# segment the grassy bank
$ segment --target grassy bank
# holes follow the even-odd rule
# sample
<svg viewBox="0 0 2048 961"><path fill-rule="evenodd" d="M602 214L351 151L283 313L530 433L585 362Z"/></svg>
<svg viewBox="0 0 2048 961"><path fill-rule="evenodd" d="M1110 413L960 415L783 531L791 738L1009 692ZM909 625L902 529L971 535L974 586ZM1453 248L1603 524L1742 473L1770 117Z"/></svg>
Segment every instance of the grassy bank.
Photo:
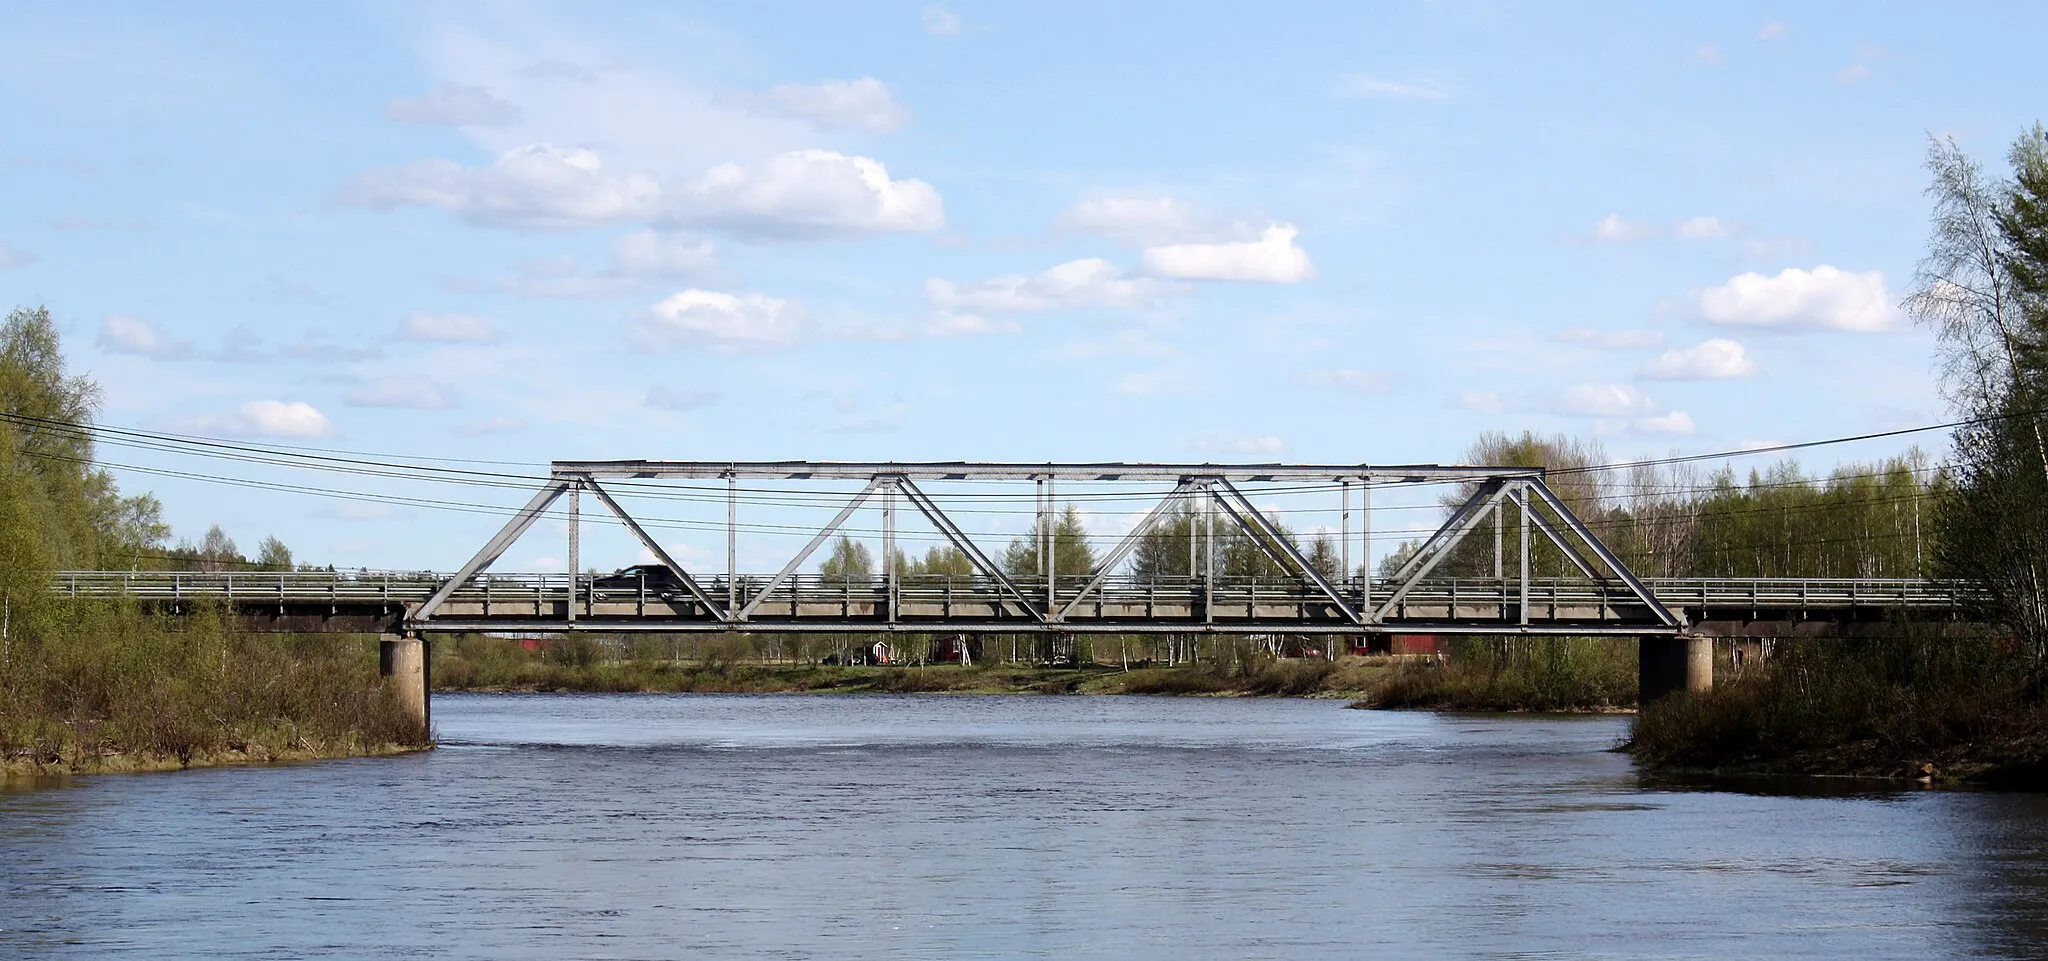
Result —
<svg viewBox="0 0 2048 961"><path fill-rule="evenodd" d="M1595 638L1450 638L1445 663L1413 662L1405 664L1365 694L1356 707L1491 712L1611 711L1634 708L1637 698L1637 642L1633 639Z"/></svg>
<svg viewBox="0 0 2048 961"><path fill-rule="evenodd" d="M1169 667L995 665L849 666L780 662L743 657L712 645L693 657L678 657L659 644L614 645L578 638L558 640L534 650L507 639L470 636L436 644L433 667L436 690L522 691L767 693L790 692L1126 694L1362 697L1393 674L1390 664L1352 657L1333 663L1318 660L1237 657Z"/></svg>
<svg viewBox="0 0 2048 961"><path fill-rule="evenodd" d="M1722 680L1711 694L1675 698L1652 705L1637 718L1629 750L1651 768L1731 774L1851 775L2034 787L2048 786L2048 712L2041 666L2002 640L1904 638L1812 641L1782 646L1764 668Z"/></svg>
<svg viewBox="0 0 2048 961"><path fill-rule="evenodd" d="M289 637L243 634L232 629L222 612L201 607L179 622L145 616L122 602L65 602L53 605L32 632L12 622L0 658L0 770L12 774L85 773L391 753L426 746L428 733L411 722L377 680L375 639L336 635Z"/></svg>

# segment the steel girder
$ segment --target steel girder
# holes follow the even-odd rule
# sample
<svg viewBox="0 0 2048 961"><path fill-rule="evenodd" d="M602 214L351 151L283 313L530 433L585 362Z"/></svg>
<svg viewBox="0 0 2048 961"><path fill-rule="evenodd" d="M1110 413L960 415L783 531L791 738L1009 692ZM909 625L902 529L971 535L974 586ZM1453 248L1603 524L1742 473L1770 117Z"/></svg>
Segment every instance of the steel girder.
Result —
<svg viewBox="0 0 2048 961"><path fill-rule="evenodd" d="M1540 469L1421 465L1305 465L920 463L557 461L547 483L468 562L408 614L409 629L481 629L474 617L440 615L445 604L494 562L562 496L571 498L570 551L577 554L576 497L586 488L660 561L674 571L702 613L636 619L630 626L611 620L577 622L579 606L588 610L595 598L577 593L581 577L572 566L560 628L603 630L887 630L1182 631L1375 632L1411 623L1401 615L1412 592L1490 516L1494 519L1497 573L1504 512L1512 508L1521 527L1514 623L1458 623L1455 602L1449 620L1431 630L1558 633L1563 626L1533 625L1529 548L1533 528L1589 580L1617 587L1618 596L1648 613L1642 624L1599 624L1597 632L1674 630L1682 624L1549 488ZM882 498L886 544L894 544L894 501L898 494L919 511L992 588L987 612L939 623L899 619L893 552L884 547L883 598L875 616L840 623L792 622L800 605L790 596L791 615L763 622L761 609L789 585L799 568L865 504ZM1346 560L1351 546L1349 487L1356 482L1365 498L1366 563L1371 565L1369 492L1375 486L1449 481L1471 483L1473 491L1376 592L1370 572L1359 582L1347 570L1341 584L1316 569L1281 529L1250 502L1239 482L1332 482L1342 485ZM742 602L741 578L736 574L737 483L740 478L860 480L867 484L761 588ZM599 483L599 479L724 479L727 483L727 575L723 599L714 597ZM1189 590L1200 593L1201 622L1111 623L1085 617L1085 606L1171 511L1182 504L1198 509L1200 526L1190 523ZM1100 562L1077 591L1060 590L1050 535L1054 479L1107 481L1172 481L1176 484ZM1037 598L999 565L915 482L920 479L1036 481L1040 491L1037 531L1045 593ZM1326 623L1218 624L1216 617L1216 520L1220 514L1332 613ZM1206 541L1208 558L1197 556L1198 537Z"/></svg>

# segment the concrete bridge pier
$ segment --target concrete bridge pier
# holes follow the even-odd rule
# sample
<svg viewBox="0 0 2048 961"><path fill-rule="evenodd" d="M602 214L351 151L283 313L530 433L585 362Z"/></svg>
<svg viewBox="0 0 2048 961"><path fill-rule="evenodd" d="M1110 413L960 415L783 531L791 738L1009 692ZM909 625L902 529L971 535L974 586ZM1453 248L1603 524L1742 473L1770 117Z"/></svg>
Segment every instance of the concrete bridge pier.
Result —
<svg viewBox="0 0 2048 961"><path fill-rule="evenodd" d="M410 634L399 636L385 636L380 643L379 673L386 683L392 685L409 717L419 725L422 731L431 732L430 678L431 653L429 643L417 635Z"/></svg>
<svg viewBox="0 0 2048 961"><path fill-rule="evenodd" d="M1639 703L1645 705L1674 693L1704 693L1712 690L1714 681L1714 643L1712 637L1651 635L1639 638Z"/></svg>

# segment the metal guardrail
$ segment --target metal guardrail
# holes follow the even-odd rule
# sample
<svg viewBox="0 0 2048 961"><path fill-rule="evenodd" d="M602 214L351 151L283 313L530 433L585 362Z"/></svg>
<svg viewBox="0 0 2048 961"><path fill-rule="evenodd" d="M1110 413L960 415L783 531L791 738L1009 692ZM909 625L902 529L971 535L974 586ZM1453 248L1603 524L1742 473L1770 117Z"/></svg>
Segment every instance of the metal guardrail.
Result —
<svg viewBox="0 0 2048 961"><path fill-rule="evenodd" d="M406 604L424 601L448 576L433 572L150 572L77 572L56 573L52 584L58 594L74 597L125 597L149 600L199 600ZM1960 607L1976 600L1968 591L1941 582L1909 578L1665 578L1644 581L1659 600L1673 608L1804 610L1887 608L1927 609ZM1406 605L1516 603L1522 587L1515 579L1449 578L1423 581L1403 599ZM511 600L518 597L563 598L571 587L566 573L483 574L451 596L455 600ZM999 603L1008 598L983 579L970 576L901 575L897 595L905 600L951 598L961 602ZM1530 586L1531 602L1553 604L1634 603L1619 587L1592 580L1535 579ZM1292 580L1217 579L1216 600L1256 598L1274 603L1327 604L1329 598ZM880 577L868 583L828 581L816 575L790 577L776 593L803 601L870 600L887 590ZM1121 580L1104 584L1099 592L1106 603L1199 596L1200 580L1169 578L1149 581ZM576 579L579 597L602 599L661 596L665 591L630 587L592 588L593 574ZM754 598L769 578L742 576L734 593L744 603ZM1350 597L1369 597L1366 581L1355 578L1335 582ZM1045 596L1045 579L1022 578L1017 585L1026 596ZM1085 586L1088 577L1059 578L1058 594L1068 596ZM729 597L723 577L699 581L710 596Z"/></svg>

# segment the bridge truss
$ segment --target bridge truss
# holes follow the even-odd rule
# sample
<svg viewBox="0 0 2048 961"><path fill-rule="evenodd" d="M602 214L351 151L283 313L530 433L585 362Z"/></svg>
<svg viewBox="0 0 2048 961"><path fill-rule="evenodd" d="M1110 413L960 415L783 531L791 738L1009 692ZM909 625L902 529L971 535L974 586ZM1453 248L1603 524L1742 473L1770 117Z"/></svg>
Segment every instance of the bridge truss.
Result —
<svg viewBox="0 0 2048 961"><path fill-rule="evenodd" d="M404 629L420 632L515 630L689 632L1211 633L1302 633L1669 634L1683 623L1546 485L1542 470L1451 466L738 462L635 461L556 461L547 482L474 556L405 614ZM494 562L559 503L566 509L568 570L581 571L581 510L586 492L677 578L674 586L620 588L577 573L550 580L488 573ZM774 575L752 576L737 572L739 484L747 480L864 484ZM721 577L687 569L616 499L607 484L721 480L727 485L726 569ZM1148 514L1088 571L1060 571L1053 538L1057 483L1107 482L1166 487ZM954 480L1036 484L1036 570L1027 574L1004 569L924 487ZM1372 576L1371 496L1375 488L1449 483L1468 495L1388 578ZM1272 484L1333 486L1342 496L1341 562L1336 572L1319 569L1251 498ZM883 572L867 581L826 580L801 569L857 512L870 504L881 508ZM920 516L973 567L970 577L912 576L893 565L899 512ZM1188 571L1137 579L1126 564L1147 539L1162 536L1170 518L1186 525ZM1494 539L1493 578L1444 578L1439 569L1455 550L1483 529ZM1219 529L1255 546L1283 577L1230 577L1217 558ZM1533 576L1530 547L1549 542L1572 569L1563 579ZM1352 571L1351 492L1360 494L1365 565ZM1508 529L1516 530L1512 560L1502 553Z"/></svg>

